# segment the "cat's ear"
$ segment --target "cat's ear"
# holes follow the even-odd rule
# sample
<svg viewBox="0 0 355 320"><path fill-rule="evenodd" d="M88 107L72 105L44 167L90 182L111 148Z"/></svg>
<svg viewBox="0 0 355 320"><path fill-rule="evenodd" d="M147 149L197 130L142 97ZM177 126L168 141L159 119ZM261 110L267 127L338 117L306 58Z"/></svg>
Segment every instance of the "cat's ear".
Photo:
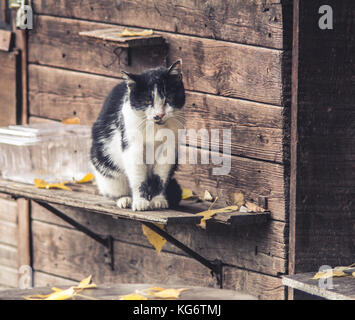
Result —
<svg viewBox="0 0 355 320"><path fill-rule="evenodd" d="M179 59L171 65L168 69L168 75L177 76L181 79L182 77L182 61L183 60Z"/></svg>
<svg viewBox="0 0 355 320"><path fill-rule="evenodd" d="M123 76L123 78L126 82L128 86L129 87L131 88L132 87L136 84L137 80L137 76L133 74L125 72L126 71L121 71L121 72Z"/></svg>

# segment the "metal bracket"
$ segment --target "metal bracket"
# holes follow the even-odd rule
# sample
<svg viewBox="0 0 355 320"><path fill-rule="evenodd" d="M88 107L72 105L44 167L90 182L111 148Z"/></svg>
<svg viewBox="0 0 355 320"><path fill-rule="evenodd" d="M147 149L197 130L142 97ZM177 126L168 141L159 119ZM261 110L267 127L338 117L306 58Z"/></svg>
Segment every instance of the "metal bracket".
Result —
<svg viewBox="0 0 355 320"><path fill-rule="evenodd" d="M186 253L191 257L199 262L211 270L211 275L216 277L217 283L221 289L223 287L223 267L224 263L220 260L216 259L212 261L208 260L179 241L163 230L158 227L153 223L149 222L144 222L140 222L145 225L163 237L169 242L180 249Z"/></svg>
<svg viewBox="0 0 355 320"><path fill-rule="evenodd" d="M109 235L105 237L101 236L82 225L77 222L54 207L45 202L41 202L33 199L34 202L48 210L63 220L71 225L78 230L84 233L90 237L104 246L107 250L107 254L105 254L105 263L109 264L112 270L114 270L114 247L113 236Z"/></svg>

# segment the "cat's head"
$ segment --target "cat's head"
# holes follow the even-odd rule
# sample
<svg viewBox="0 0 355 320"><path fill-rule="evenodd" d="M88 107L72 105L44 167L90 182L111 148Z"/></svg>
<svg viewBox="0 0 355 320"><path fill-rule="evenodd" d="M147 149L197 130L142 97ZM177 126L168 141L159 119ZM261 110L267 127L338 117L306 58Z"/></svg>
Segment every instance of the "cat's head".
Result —
<svg viewBox="0 0 355 320"><path fill-rule="evenodd" d="M162 67L145 71L140 74L134 74L123 72L124 77L127 85L131 107L135 110L145 115L147 120L151 120L158 124L163 124L169 119L178 115L185 103L185 93L182 78L182 64L181 60L178 60L169 67L167 68Z"/></svg>

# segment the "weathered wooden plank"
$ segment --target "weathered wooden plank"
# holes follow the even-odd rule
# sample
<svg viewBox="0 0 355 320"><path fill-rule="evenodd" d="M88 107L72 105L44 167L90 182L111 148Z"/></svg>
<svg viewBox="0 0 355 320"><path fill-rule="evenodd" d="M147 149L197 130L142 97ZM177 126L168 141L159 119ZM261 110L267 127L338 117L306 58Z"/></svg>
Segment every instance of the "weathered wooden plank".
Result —
<svg viewBox="0 0 355 320"><path fill-rule="evenodd" d="M5 221L17 224L17 203L15 200L5 199L0 198L0 221Z"/></svg>
<svg viewBox="0 0 355 320"><path fill-rule="evenodd" d="M36 287L43 287L64 286L70 286L77 285L79 280L80 281L83 279L78 279L77 281L64 278L56 276L56 275L44 273L39 271L34 271L33 274L33 286Z"/></svg>
<svg viewBox="0 0 355 320"><path fill-rule="evenodd" d="M244 290L261 300L285 300L285 290L281 282L280 278L257 273L247 271L238 269L231 267L225 267L224 269L225 289Z"/></svg>
<svg viewBox="0 0 355 320"><path fill-rule="evenodd" d="M115 242L115 256L116 266L115 271L111 271L108 265L103 264L103 251L101 246L86 236L74 230L69 229L34 221L34 267L36 271L42 271L54 273L59 276L81 279L91 273L96 284L112 282L129 283L145 283L158 282L167 285L178 283L189 285L216 287L215 279L211 277L209 270L190 258L169 253L163 252L158 256L154 250L121 242ZM237 274L238 278L243 277L244 282L239 282L238 289L245 292L252 290L265 298L270 291L275 296L274 290L276 286L272 284L272 277L242 270ZM237 288L235 277L232 282L225 282L227 288L233 289ZM232 278L228 269L224 274L224 279Z"/></svg>
<svg viewBox="0 0 355 320"><path fill-rule="evenodd" d="M207 232L193 225L167 227L167 232L186 245L211 260L219 259L226 263L257 271L276 275L285 272L287 248L286 243L287 228L284 222L270 221L267 225L240 227L233 229L228 226L220 226L208 227ZM143 234L141 224L137 222L120 219L113 222L111 218L97 214L64 206L55 206L60 210L81 224L101 235L112 235L115 239L135 245L152 247ZM68 228L72 227L42 207L37 204L32 202L32 217L35 221L39 221L54 224ZM185 255L182 251L167 242L162 251Z"/></svg>
<svg viewBox="0 0 355 320"><path fill-rule="evenodd" d="M168 289L163 283L130 283L126 284L118 283L114 284L104 285L98 285L92 289L86 289L84 293L75 296L75 300L119 300L120 296L134 293L140 291L144 293L147 289L151 289L153 287L162 287ZM225 290L212 288L184 285L185 290L181 292L179 297L177 300L251 300L257 300L255 297L243 292L232 290ZM0 300L23 300L25 295L46 294L50 291L49 288L42 287L24 291L26 290L14 290L3 292L1 291ZM171 285L168 287L179 288L182 286L179 282ZM67 289L63 284L58 286L60 288ZM157 300L156 298L150 297L150 300Z"/></svg>
<svg viewBox="0 0 355 320"><path fill-rule="evenodd" d="M74 1L46 1L34 0L35 13L73 18L102 21L109 23L140 27L194 35L210 38L277 48L285 48L290 41L285 25L289 22L290 14L287 5L291 2L269 0L265 1L260 0L246 1L242 0L232 1L203 1L183 0L178 3L170 1L158 1L146 0L142 1L132 0L114 3L110 0L104 0L99 2L88 0L78 3Z"/></svg>
<svg viewBox="0 0 355 320"><path fill-rule="evenodd" d="M282 108L263 104L191 92L187 92L187 98L185 108L186 128L198 130L202 128L210 129L231 129L231 154L246 156L259 159L279 162L283 162L282 119ZM29 65L29 81L30 87L29 98L31 115L61 120L75 115L80 118L82 124L92 124L101 109L104 99L108 93L119 81L111 78L36 65ZM211 141L211 147L222 146L222 138L219 142ZM200 145L200 138L197 144Z"/></svg>
<svg viewBox="0 0 355 320"><path fill-rule="evenodd" d="M231 164L229 173L224 175L213 175L213 168L217 167L210 160L210 164L201 164L200 158L203 153L207 158L209 151L201 150L196 150L198 165L188 164L188 147L181 147L182 150L187 152L187 164L181 164L176 174L178 180L182 186L187 187L202 195L206 189L214 196L218 196L220 200L224 200L229 204L232 193L239 191L246 195L246 197L257 203L258 196L265 196L268 200L268 206L271 212L271 218L286 221L285 202L284 168L282 165L233 156L230 158L225 154L226 163L229 158ZM214 153L210 152L210 156Z"/></svg>
<svg viewBox="0 0 355 320"><path fill-rule="evenodd" d="M30 266L31 262L30 246L31 240L30 221L30 217L29 200L21 198L17 200L18 216L18 269L22 266Z"/></svg>
<svg viewBox="0 0 355 320"><path fill-rule="evenodd" d="M284 276L282 280L283 285L320 297L322 297L331 300L355 300L355 278L351 277L332 277L332 288L329 288L325 285L327 284L327 280L324 281L324 286L319 286L319 280L314 280L312 279L315 273L316 272L311 272L307 273L296 274L291 276Z"/></svg>
<svg viewBox="0 0 355 320"><path fill-rule="evenodd" d="M17 246L18 242L18 232L17 225L13 223L5 221L0 221L0 243L7 244L13 246Z"/></svg>
<svg viewBox="0 0 355 320"><path fill-rule="evenodd" d="M61 190L53 190L39 189L34 186L15 182L11 182L0 179L0 191L7 193L30 199L57 204L62 204L70 206L98 212L119 218L123 218L164 224L171 223L198 223L201 219L201 217L188 213L190 209L188 206L184 212L182 207L182 211L167 210L149 211L133 211L130 209L121 209L117 207L115 201L96 194L92 194L88 197L89 193Z"/></svg>
<svg viewBox="0 0 355 320"><path fill-rule="evenodd" d="M12 36L12 32L10 31L4 30L0 30L0 50L5 51L9 51L11 47Z"/></svg>
<svg viewBox="0 0 355 320"><path fill-rule="evenodd" d="M5 285L3 286L12 287L18 287L18 274L17 269L3 266L0 265L0 286Z"/></svg>
<svg viewBox="0 0 355 320"><path fill-rule="evenodd" d="M17 84L16 68L18 53L16 52L6 52L0 51L0 70L1 74L0 81L0 121L0 126L3 126L11 124L16 124L17 93L16 83Z"/></svg>
<svg viewBox="0 0 355 320"><path fill-rule="evenodd" d="M18 256L18 252L17 248L14 248L14 247L2 244L0 244L0 265L7 267L13 268L17 269L18 265L17 262Z"/></svg>
<svg viewBox="0 0 355 320"><path fill-rule="evenodd" d="M279 50L274 50L207 39L197 38L167 33L161 33L169 44L169 60L182 58L184 66L183 70L186 88L192 90L269 103L282 106L283 100L283 81L282 76L283 52ZM125 59L119 59L117 55L113 54L113 47L108 44L97 45L97 41L89 41L78 35L79 31L111 27L108 25L88 22L84 21L45 16L36 16L34 29L29 36L29 62L61 67L76 70L118 77L122 69L129 71L138 71L154 64L144 58L138 63L133 61L129 67L125 66ZM140 50L136 50L137 56Z"/></svg>
<svg viewBox="0 0 355 320"><path fill-rule="evenodd" d="M292 173L298 173L293 176L293 205L291 213L290 256L290 273L312 272L323 265L348 265L355 261L355 219L354 215L355 209L355 172L354 168L355 122L354 99L355 94L354 75L355 29L354 20L355 2L330 0L326 3L332 8L335 22L333 30L322 30L313 22L320 17L317 11L323 3L319 0L310 1L300 0L297 14L300 18L295 21L296 36L295 41L295 53L298 57L298 61L294 66L294 103L292 107L295 117L294 128Z"/></svg>

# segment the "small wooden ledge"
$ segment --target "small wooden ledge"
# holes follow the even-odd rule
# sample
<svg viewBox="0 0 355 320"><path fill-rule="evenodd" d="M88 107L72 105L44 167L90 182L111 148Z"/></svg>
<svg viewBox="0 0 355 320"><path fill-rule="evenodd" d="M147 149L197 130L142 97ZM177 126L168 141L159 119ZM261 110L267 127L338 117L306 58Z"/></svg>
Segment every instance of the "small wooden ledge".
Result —
<svg viewBox="0 0 355 320"><path fill-rule="evenodd" d="M209 209L210 203L206 202L199 202L187 200L181 202L178 208L174 210L136 211L129 209L121 209L117 207L115 201L102 196L98 194L96 186L89 184L68 184L74 191L70 191L53 189L49 190L43 189L39 189L32 185L0 179L0 192L8 194L14 197L23 198L53 204L58 204L92 211L111 216L114 218L121 218L145 222L165 224L199 224L202 217L196 214ZM270 212L256 213L233 212L231 213L223 213L215 215L208 223L218 223L231 226L264 223L270 215Z"/></svg>
<svg viewBox="0 0 355 320"><path fill-rule="evenodd" d="M149 46L157 46L165 44L165 39L160 35L155 34L147 36L122 37L118 35L122 32L122 28L110 28L108 29L104 29L89 31L84 31L79 33L79 35L91 38L98 40L114 42L117 47L125 48L129 48Z"/></svg>

